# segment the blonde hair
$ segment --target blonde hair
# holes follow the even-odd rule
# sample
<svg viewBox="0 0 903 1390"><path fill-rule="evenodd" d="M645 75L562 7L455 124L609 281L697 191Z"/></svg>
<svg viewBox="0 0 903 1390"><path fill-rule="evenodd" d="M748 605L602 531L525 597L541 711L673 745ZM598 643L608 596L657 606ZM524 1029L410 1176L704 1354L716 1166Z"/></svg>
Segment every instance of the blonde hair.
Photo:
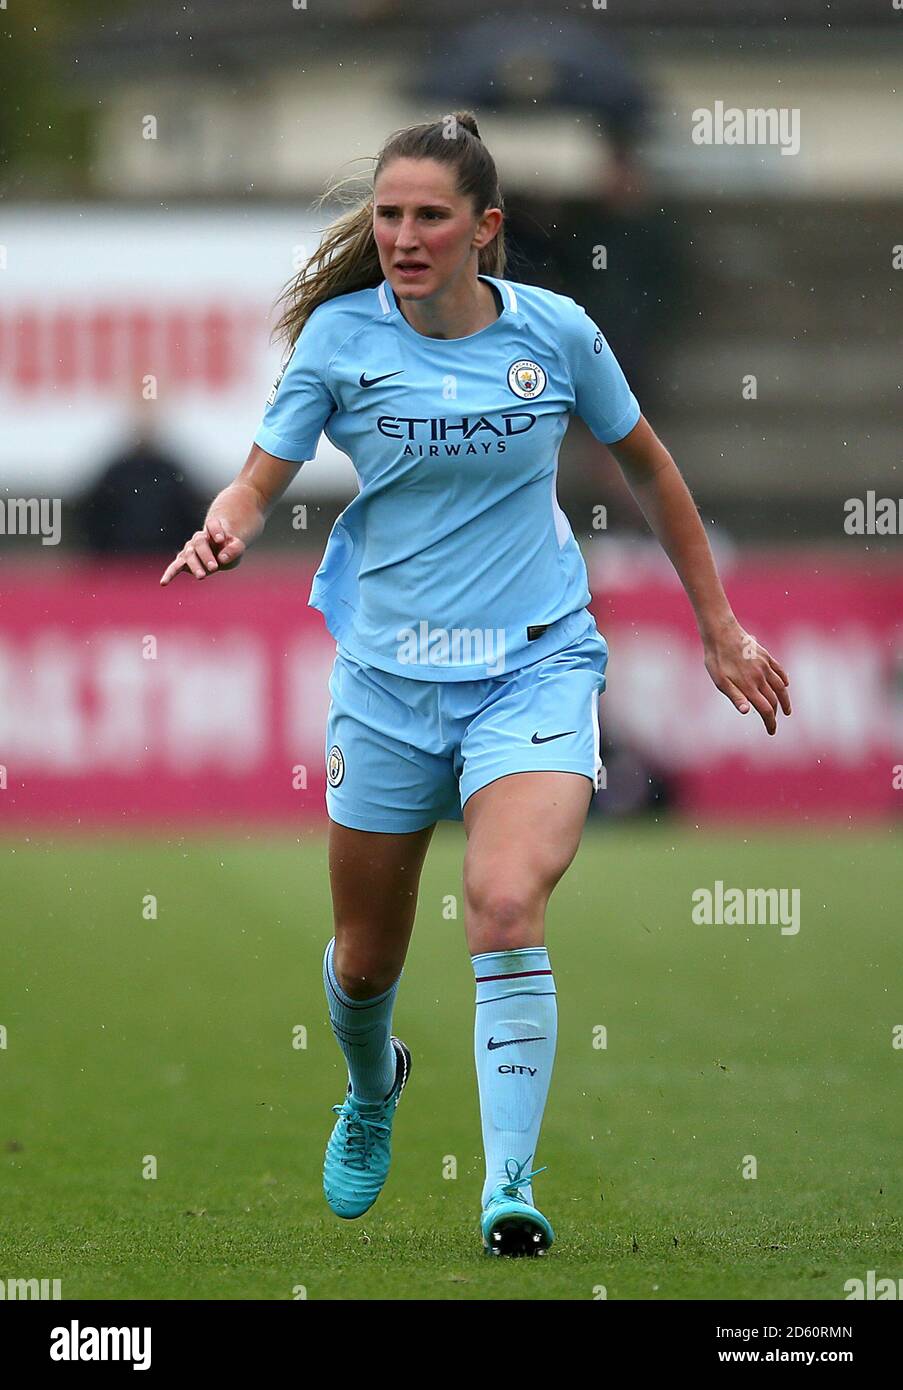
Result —
<svg viewBox="0 0 903 1390"><path fill-rule="evenodd" d="M276 304L281 313L272 334L292 346L312 313L321 304L340 295L378 286L384 278L373 233L373 194L368 199L351 207L328 226L315 253L285 286ZM390 161L397 158L431 159L453 166L455 173L458 193L471 198L476 215L491 207L503 208L495 163L480 137L475 117L468 111L450 113L440 121L408 127L389 136L377 157L373 175L373 183ZM503 225L494 239L479 251L479 274L503 276L506 262ZM336 196L348 180L332 184L319 202Z"/></svg>

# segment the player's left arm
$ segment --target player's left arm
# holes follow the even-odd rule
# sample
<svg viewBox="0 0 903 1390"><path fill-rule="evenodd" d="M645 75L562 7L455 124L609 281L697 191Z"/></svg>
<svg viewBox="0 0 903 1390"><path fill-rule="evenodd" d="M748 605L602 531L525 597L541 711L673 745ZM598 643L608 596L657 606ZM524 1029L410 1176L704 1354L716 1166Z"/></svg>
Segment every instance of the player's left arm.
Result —
<svg viewBox="0 0 903 1390"><path fill-rule="evenodd" d="M770 736L776 732L778 709L791 713L787 674L767 650L742 628L732 611L719 578L706 532L689 490L674 461L643 415L625 437L608 445L650 527L670 559L693 606L704 649L706 668L717 689L727 696L741 713L748 713L751 706L758 711Z"/></svg>

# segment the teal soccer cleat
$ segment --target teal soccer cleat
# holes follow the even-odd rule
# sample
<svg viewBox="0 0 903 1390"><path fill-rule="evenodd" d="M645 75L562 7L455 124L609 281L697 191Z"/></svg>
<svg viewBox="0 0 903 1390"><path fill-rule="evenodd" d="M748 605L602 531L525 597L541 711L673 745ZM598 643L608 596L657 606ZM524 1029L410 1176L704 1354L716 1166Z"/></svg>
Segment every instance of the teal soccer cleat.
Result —
<svg viewBox="0 0 903 1390"><path fill-rule="evenodd" d="M376 1201L387 1178L391 1157L391 1135L395 1109L410 1074L411 1056L406 1046L397 1038L391 1038L396 1054L396 1078L391 1091L382 1103L361 1105L352 1097L350 1084L344 1104L332 1107L339 1116L327 1145L323 1175L324 1194L332 1211L341 1218L354 1219L364 1214Z"/></svg>
<svg viewBox="0 0 903 1390"><path fill-rule="evenodd" d="M491 1194L481 1216L481 1225L484 1253L497 1256L535 1256L543 1254L554 1241L554 1231L546 1217L527 1202L519 1189L529 1183L544 1167L524 1174L530 1160L523 1162L510 1158L506 1162L507 1183L498 1185Z"/></svg>

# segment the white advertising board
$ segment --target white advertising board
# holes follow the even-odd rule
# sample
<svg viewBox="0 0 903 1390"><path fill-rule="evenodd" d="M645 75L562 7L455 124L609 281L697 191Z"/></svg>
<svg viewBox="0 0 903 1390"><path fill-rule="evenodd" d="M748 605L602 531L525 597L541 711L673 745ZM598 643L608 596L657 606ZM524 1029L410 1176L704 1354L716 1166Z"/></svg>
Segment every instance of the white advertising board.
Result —
<svg viewBox="0 0 903 1390"><path fill-rule="evenodd" d="M88 485L127 440L138 417L149 423L158 442L171 451L201 488L219 489L243 464L285 351L270 340L278 294L317 241L318 225L309 211L230 206L203 210L66 204L7 207L0 218L0 346L0 488L15 493L69 497ZM350 462L322 438L317 458L291 486L294 495L356 489Z"/></svg>

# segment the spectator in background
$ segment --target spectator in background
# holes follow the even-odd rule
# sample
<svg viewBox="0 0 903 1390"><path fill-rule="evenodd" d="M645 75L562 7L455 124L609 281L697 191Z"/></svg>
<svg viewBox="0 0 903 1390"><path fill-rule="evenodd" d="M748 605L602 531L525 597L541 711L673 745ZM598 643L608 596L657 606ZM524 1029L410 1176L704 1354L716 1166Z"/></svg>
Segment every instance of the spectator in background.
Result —
<svg viewBox="0 0 903 1390"><path fill-rule="evenodd" d="M536 184L534 190L510 189L506 197L506 232L509 254L508 279L542 286L573 298L601 325L645 410L654 409L661 396L657 361L664 333L672 329L681 292L680 239L673 220L651 197L643 156L654 101L648 85L618 41L589 18L530 12L513 21L512 15L492 15L456 32L413 77L413 92L422 100L448 99L450 109L464 105L505 114L532 116L539 110L573 118L575 136L589 130L598 141L597 165L583 187L566 192Z"/></svg>
<svg viewBox="0 0 903 1390"><path fill-rule="evenodd" d="M133 415L129 442L102 469L99 475L79 499L77 509L84 545L94 555L103 556L124 553L153 555L170 552L181 545L185 535L195 530L206 503L190 484L179 462L157 442L150 403L144 403Z"/></svg>
<svg viewBox="0 0 903 1390"><path fill-rule="evenodd" d="M658 350L671 321L679 271L674 233L660 210L650 205L644 171L628 149L615 147L610 159L601 154L597 176L579 195L530 196L520 191L507 199L507 225L510 235L512 279L541 284L555 292L571 295L600 324L611 338L640 398L653 404L661 392L658 379Z"/></svg>

